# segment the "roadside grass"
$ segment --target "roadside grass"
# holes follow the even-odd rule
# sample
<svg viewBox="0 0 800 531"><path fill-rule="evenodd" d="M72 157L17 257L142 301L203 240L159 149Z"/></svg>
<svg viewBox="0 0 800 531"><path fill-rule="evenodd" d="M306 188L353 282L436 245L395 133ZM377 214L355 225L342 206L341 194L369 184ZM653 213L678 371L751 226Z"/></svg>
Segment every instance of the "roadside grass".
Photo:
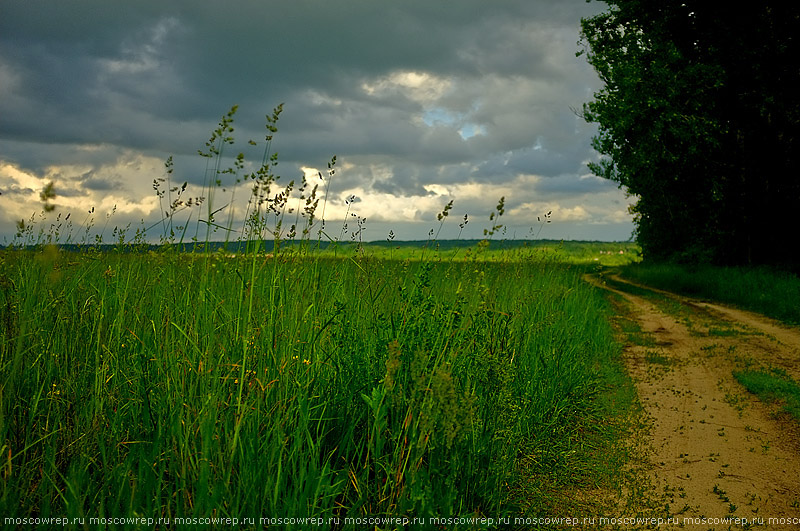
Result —
<svg viewBox="0 0 800 531"><path fill-rule="evenodd" d="M764 402L780 404L781 410L793 417L796 421L800 421L800 385L789 376L781 369L773 368L768 370L762 369L753 370L749 369L734 372L734 377L750 392L756 395Z"/></svg>
<svg viewBox="0 0 800 531"><path fill-rule="evenodd" d="M797 303L800 298L800 278L785 272L764 268L744 268L701 266L688 266L672 264L653 264L637 263L620 268L622 276L640 283L698 298L705 298L730 304L766 315L793 325L800 325L800 307Z"/></svg>

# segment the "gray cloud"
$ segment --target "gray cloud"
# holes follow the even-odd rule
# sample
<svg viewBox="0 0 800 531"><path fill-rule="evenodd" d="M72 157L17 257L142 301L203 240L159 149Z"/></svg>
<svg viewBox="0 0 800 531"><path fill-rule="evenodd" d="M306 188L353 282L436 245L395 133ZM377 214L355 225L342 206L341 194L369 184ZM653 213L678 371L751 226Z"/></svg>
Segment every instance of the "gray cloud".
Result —
<svg viewBox="0 0 800 531"><path fill-rule="evenodd" d="M281 155L283 173L294 178L302 165L322 168L334 153L350 168L337 175L335 189L359 188L400 197L427 194L425 185L462 183L505 184L521 173L548 177L539 184L542 193L579 194L598 190L598 183L578 177L586 172L585 161L595 157L588 143L594 131L570 111L584 102L600 84L584 59L576 58L579 19L599 11L602 5L559 0L513 0L501 3L467 0L458 3L412 0L390 4L361 0L340 3L318 0L283 2L234 1L221 4L193 1L116 3L94 0L65 4L33 0L4 4L0 30L0 141L0 160L42 176L51 166L83 164L90 167L68 178L93 193L143 188L130 182L130 174L98 173L133 152L163 159L176 154L176 178L198 184L203 182L203 161L193 159L221 115L233 104L241 105L235 128L241 146L251 139L264 140L264 117L277 103L286 102L274 145Z"/></svg>

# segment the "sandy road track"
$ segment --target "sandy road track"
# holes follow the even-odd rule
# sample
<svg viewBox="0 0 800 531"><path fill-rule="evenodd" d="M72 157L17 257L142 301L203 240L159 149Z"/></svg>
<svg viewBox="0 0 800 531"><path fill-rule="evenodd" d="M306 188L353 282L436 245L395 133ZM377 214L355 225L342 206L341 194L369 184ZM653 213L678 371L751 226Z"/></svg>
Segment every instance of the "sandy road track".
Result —
<svg viewBox="0 0 800 531"><path fill-rule="evenodd" d="M780 367L796 380L800 380L800 330L788 327L758 315L638 286L612 275L605 277L591 275L587 280L616 294L621 318L639 329L624 349L625 362L651 427L648 431L649 480L660 507L670 507L662 513L690 523L686 529L728 529L728 525L702 523L704 518L716 523L721 518L738 518L754 524L753 528L800 529L800 434L796 423L776 415L778 406L763 403L736 381L732 372L748 367ZM749 528L740 524L729 528Z"/></svg>

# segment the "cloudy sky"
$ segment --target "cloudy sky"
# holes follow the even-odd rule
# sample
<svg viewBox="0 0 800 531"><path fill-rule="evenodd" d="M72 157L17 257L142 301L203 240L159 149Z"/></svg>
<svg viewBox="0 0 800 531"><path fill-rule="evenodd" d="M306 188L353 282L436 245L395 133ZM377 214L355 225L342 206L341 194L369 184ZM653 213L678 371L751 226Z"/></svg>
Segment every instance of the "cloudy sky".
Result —
<svg viewBox="0 0 800 531"><path fill-rule="evenodd" d="M340 228L348 212L365 219L364 240L383 240L391 230L397 239L423 239L438 225L437 215L450 200L454 203L439 238L457 237L465 213L470 218L461 238L481 237L500 196L505 196L505 238L626 240L633 230L626 195L613 184L590 175L585 163L598 157L589 144L595 130L574 114L601 84L579 52L579 20L603 9L605 4L580 0L405 0L396 2L369 0L232 0L227 2L140 0L135 2L4 0L0 10L0 243L11 241L17 220L35 218L44 229L69 214L75 234L89 226L109 239L111 226L152 227L147 236L155 240L164 232L160 221L164 207L154 193L152 180L165 177L165 159L173 156L172 184L188 183L184 197L211 196L202 186L213 170L198 153L223 115L235 104L234 145L226 145L223 155L245 154L245 165L237 175L223 174L212 199L217 221L243 220L250 184L234 184L262 163L266 117L278 103L285 104L271 148L279 153L279 183L325 174L320 190L328 189L325 217L331 237L348 236ZM208 199L202 209L186 209L176 214L176 223L188 220L192 236L198 219L207 219ZM52 180L56 210L41 218L40 192ZM337 155L336 175L327 179L327 162ZM540 218L549 211L551 223L541 227ZM220 168L233 167L232 159L224 156Z"/></svg>

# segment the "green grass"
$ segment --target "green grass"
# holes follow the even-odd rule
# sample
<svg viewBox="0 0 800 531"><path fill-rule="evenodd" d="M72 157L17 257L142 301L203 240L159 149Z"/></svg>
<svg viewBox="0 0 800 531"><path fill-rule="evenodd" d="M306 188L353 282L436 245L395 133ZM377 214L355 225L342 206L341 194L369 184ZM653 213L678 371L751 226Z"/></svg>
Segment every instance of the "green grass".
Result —
<svg viewBox="0 0 800 531"><path fill-rule="evenodd" d="M640 249L636 244L624 242L557 241L553 240L447 240L443 241L383 242L365 242L363 246L372 256L396 259L423 259L433 255L452 260L471 260L477 257L483 260L505 260L515 256L525 259L533 257L539 260L547 260L563 264L590 265L612 267L638 262Z"/></svg>
<svg viewBox="0 0 800 531"><path fill-rule="evenodd" d="M38 251L4 251L0 264L1 295L0 378L2 389L0 513L10 516L153 514L159 516L277 514L289 516L428 515L495 514L540 508L545 501L517 495L532 476L542 483L569 484L586 475L582 445L607 412L600 398L609 383L617 350L599 294L580 280L581 269L536 260L460 261L381 260L359 255L338 259L294 255L270 257L257 254L241 258L173 253L68 253L48 248Z"/></svg>
<svg viewBox="0 0 800 531"><path fill-rule="evenodd" d="M652 286L700 298L705 298L734 305L772 317L794 325L800 325L800 307L797 303L800 298L800 279L796 276L784 272L763 268L742 268L703 266L687 266L671 264L633 264L620 269L624 277Z"/></svg>
<svg viewBox="0 0 800 531"><path fill-rule="evenodd" d="M800 385L786 374L783 370L778 369L764 370L747 370L734 372L734 376L747 390L756 395L765 402L776 402L782 404L782 410L790 415L796 420L800 420Z"/></svg>
<svg viewBox="0 0 800 531"><path fill-rule="evenodd" d="M645 361L650 364L668 366L672 365L675 361L657 351L648 350L645 354Z"/></svg>

